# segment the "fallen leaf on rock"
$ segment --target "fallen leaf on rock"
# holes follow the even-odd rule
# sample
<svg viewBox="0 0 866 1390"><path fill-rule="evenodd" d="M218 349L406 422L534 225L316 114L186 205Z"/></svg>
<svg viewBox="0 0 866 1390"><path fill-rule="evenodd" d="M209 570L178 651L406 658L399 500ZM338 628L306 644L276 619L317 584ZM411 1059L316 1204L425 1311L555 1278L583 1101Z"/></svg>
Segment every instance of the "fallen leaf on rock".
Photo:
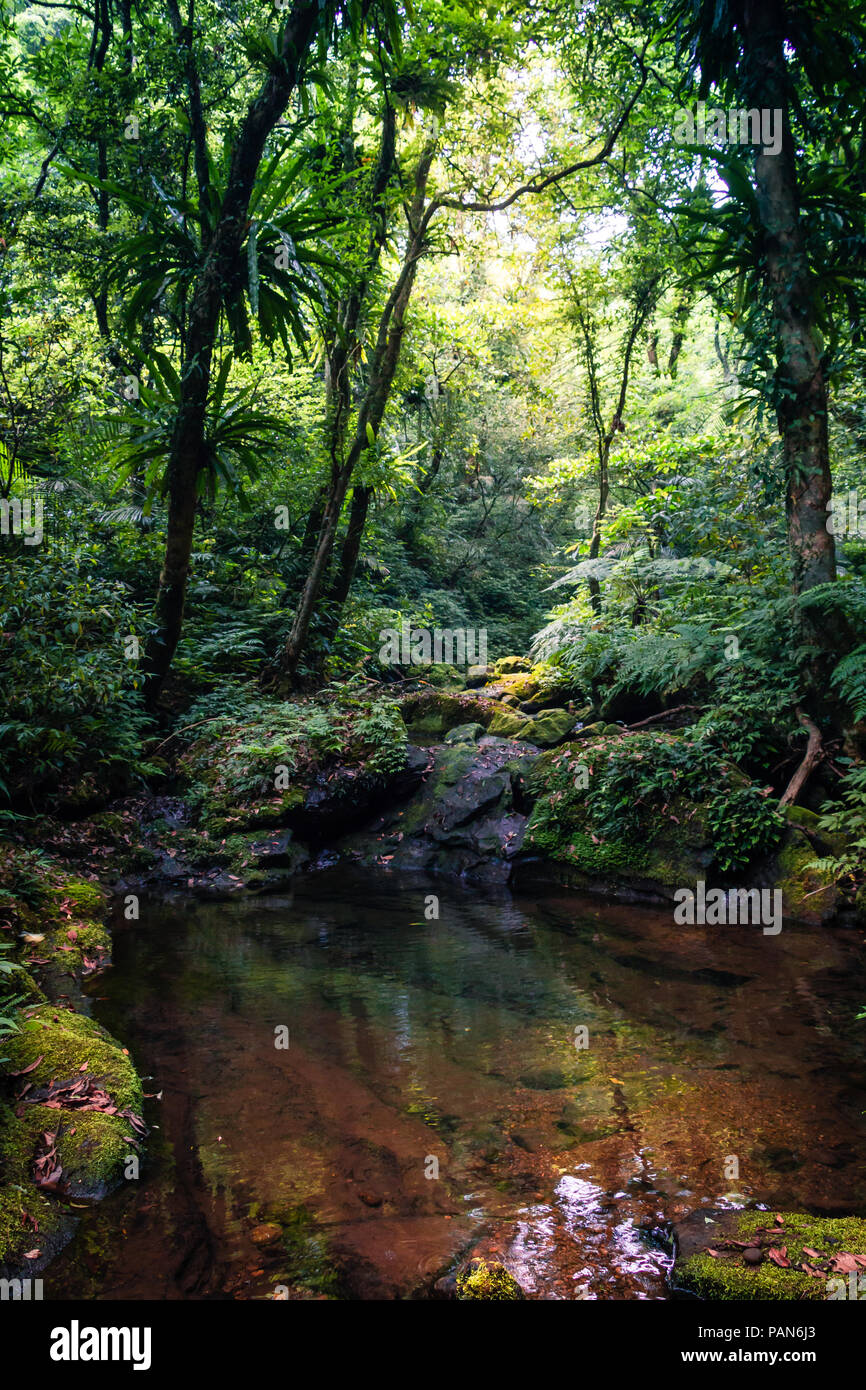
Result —
<svg viewBox="0 0 866 1390"><path fill-rule="evenodd" d="M30 1259L35 1259L39 1257L42 1253L40 1249L35 1249L24 1253L23 1258Z"/></svg>
<svg viewBox="0 0 866 1390"><path fill-rule="evenodd" d="M26 1067L16 1072L11 1072L7 1074L13 1077L24 1075L34 1070L44 1059L44 1055L40 1055L37 1059Z"/></svg>

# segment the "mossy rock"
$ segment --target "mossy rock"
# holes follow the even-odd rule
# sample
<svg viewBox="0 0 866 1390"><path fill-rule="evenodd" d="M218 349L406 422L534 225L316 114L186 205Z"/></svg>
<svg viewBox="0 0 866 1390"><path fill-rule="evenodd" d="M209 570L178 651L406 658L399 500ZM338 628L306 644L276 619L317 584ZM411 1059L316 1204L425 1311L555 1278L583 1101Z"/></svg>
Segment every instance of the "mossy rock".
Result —
<svg viewBox="0 0 866 1390"><path fill-rule="evenodd" d="M524 1299L525 1293L517 1281L503 1265L498 1263L487 1264L482 1258L472 1261L469 1269L457 1277L457 1300L515 1301Z"/></svg>
<svg viewBox="0 0 866 1390"><path fill-rule="evenodd" d="M574 716L566 709L551 709L540 714L530 720L522 736L528 741L542 748L550 748L562 743L568 737L574 723Z"/></svg>
<svg viewBox="0 0 866 1390"><path fill-rule="evenodd" d="M412 666L412 676L427 682L438 689L461 689L465 683L465 676L455 665L443 663L431 663L427 665Z"/></svg>
<svg viewBox="0 0 866 1390"><path fill-rule="evenodd" d="M491 716L488 712L488 707L472 696L459 697L445 692L427 690L407 696L400 706L412 742L421 743L441 741L450 730L473 719L484 724Z"/></svg>
<svg viewBox="0 0 866 1390"><path fill-rule="evenodd" d="M505 675L531 671L531 663L525 658L518 656L506 656L496 661L493 666L494 672L499 675Z"/></svg>
<svg viewBox="0 0 866 1390"><path fill-rule="evenodd" d="M66 1243L73 1231L74 1223L70 1214L32 1185L7 1185L0 1189L0 1277L25 1277L38 1274L53 1255ZM28 1261L23 1258L24 1253L34 1248L40 1249L41 1259ZM33 1221L38 1224L38 1236L34 1230Z"/></svg>
<svg viewBox="0 0 866 1390"><path fill-rule="evenodd" d="M445 742L450 745L457 744L476 743L485 731L484 725L477 723L468 723L457 726L446 735Z"/></svg>
<svg viewBox="0 0 866 1390"><path fill-rule="evenodd" d="M92 1019L46 1004L34 1009L17 1034L6 1042L9 1072L19 1072L39 1059L38 1065L26 1076L36 1090L54 1081L76 1080L85 1075L98 1079L120 1111L128 1108L140 1112L142 1098L140 1081L131 1062L108 1032Z"/></svg>
<svg viewBox="0 0 866 1390"><path fill-rule="evenodd" d="M55 889L55 897L59 905L65 900L78 916L92 918L101 917L105 912L107 901L107 895L104 890L98 883L78 878L67 878Z"/></svg>
<svg viewBox="0 0 866 1390"><path fill-rule="evenodd" d="M781 890L784 916L817 924L832 918L838 909L840 898L839 890L830 877L809 866L821 855L797 823L787 831L782 847L775 858L775 886Z"/></svg>
<svg viewBox="0 0 866 1390"><path fill-rule="evenodd" d="M33 1182L33 1164L44 1134L51 1133L56 1151L56 1161L61 1170L58 1191L64 1196L98 1201L122 1181L125 1162L135 1151L128 1141L131 1126L126 1118L97 1111L61 1110L40 1104L24 1105L21 1116L10 1116L0 1147L6 1182L23 1187Z"/></svg>
<svg viewBox="0 0 866 1390"><path fill-rule="evenodd" d="M567 866L580 876L576 884L582 887L624 885L669 900L674 888L704 875L713 858L706 822L701 807L684 798L674 798L669 805L669 816L656 818L651 835L617 838L600 834L592 823L585 789L593 766L619 748L620 738L590 743L573 739L539 755L527 778L527 791L533 803L523 843L524 850L538 853Z"/></svg>
<svg viewBox="0 0 866 1390"><path fill-rule="evenodd" d="M97 1201L118 1186L123 1179L126 1162L135 1156L135 1150L128 1141L130 1123L122 1118L95 1111L69 1114L56 1131L57 1158L61 1166L64 1190L69 1196ZM57 1111L47 1111L43 1129L50 1123L52 1114L56 1125Z"/></svg>
<svg viewBox="0 0 866 1390"><path fill-rule="evenodd" d="M782 809L786 819L789 823L811 831L816 832L820 818L816 813L804 807L797 805L788 805Z"/></svg>
<svg viewBox="0 0 866 1390"><path fill-rule="evenodd" d="M844 1296L848 1276L829 1267L840 1254L866 1255L866 1219L857 1217L827 1218L798 1213L780 1213L783 1225L777 1225L773 1211L732 1212L715 1209L696 1211L676 1228L678 1254L672 1278L675 1287L712 1300L760 1301L821 1300ZM754 1240L763 1255L759 1264L744 1263L742 1248L724 1249L725 1243ZM768 1250L784 1248L790 1268L781 1268L768 1258ZM794 1267L804 1262L819 1270L819 1278ZM805 1247L818 1253L806 1256ZM708 1253L711 1248L718 1252L714 1257Z"/></svg>
<svg viewBox="0 0 866 1390"><path fill-rule="evenodd" d="M486 665L477 664L468 666L466 674L466 684L467 688L476 688L482 686L487 679L490 668Z"/></svg>
<svg viewBox="0 0 866 1390"><path fill-rule="evenodd" d="M495 713L488 726L488 733L504 738L526 738L529 721L522 715L507 709L500 708Z"/></svg>
<svg viewBox="0 0 866 1390"><path fill-rule="evenodd" d="M532 672L522 672L515 675L507 675L503 677L506 694L515 698L519 702L530 700L539 693L539 680Z"/></svg>

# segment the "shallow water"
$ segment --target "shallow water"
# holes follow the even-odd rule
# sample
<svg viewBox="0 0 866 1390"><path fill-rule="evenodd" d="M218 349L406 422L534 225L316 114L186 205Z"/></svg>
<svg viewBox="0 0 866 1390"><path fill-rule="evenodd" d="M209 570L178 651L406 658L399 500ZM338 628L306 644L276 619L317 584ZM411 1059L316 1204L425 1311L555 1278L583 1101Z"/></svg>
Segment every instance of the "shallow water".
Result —
<svg viewBox="0 0 866 1390"><path fill-rule="evenodd" d="M333 869L302 879L292 896L206 905L178 899L142 905L142 920L117 927L113 968L91 986L93 1013L125 1043L158 1100L146 1102L152 1133L141 1177L81 1216L77 1236L47 1272L47 1298L205 1298L318 1297L380 1298L428 1296L434 1280L470 1251L505 1260L531 1296L543 1298L666 1298L670 1260L660 1240L678 1217L704 1204L766 1206L840 1213L865 1213L866 1024L853 1022L866 997L861 932L788 926L775 938L749 927L676 927L669 913L551 891L529 894ZM428 894L439 895L440 920L424 919ZM275 1047L280 1027L288 1029L288 1048Z"/></svg>

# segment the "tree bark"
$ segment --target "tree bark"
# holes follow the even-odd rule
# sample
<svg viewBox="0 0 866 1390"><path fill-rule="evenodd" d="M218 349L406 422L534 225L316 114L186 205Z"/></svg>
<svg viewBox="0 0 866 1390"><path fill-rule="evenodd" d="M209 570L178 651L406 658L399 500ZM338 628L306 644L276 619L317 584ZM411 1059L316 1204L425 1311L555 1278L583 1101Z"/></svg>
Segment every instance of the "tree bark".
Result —
<svg viewBox="0 0 866 1390"><path fill-rule="evenodd" d="M369 382L359 410L353 440L343 461L334 456L329 493L315 554L298 605L290 633L280 658L280 669L289 683L294 683L329 567L342 508L355 468L369 445L368 426L375 437L381 425L400 355L405 327L405 317L414 284L418 262L426 250L427 215L425 211L426 189L435 149L431 140L420 158L416 171L413 201L408 213L409 236L400 271L380 317L376 344L372 356Z"/></svg>
<svg viewBox="0 0 866 1390"><path fill-rule="evenodd" d="M774 156L758 146L755 152L756 197L763 235L765 265L770 287L776 346L777 420L782 439L786 478L786 515L793 590L796 595L836 578L835 545L826 525L832 488L828 438L828 396L819 332L813 306L808 259L799 214L799 197L784 43L785 11L779 0L740 0L740 21L745 51L742 66L742 85L747 105L783 111L782 149ZM838 644L840 636L823 615L817 622L806 620L809 636L818 647Z"/></svg>
<svg viewBox="0 0 866 1390"><path fill-rule="evenodd" d="M156 625L146 648L144 695L151 709L157 701L180 639L193 538L198 478L205 464L205 420L214 346L225 287L239 272L240 251L246 231L247 210L267 139L284 112L300 78L303 63L317 33L322 14L318 0L296 0L284 27L281 63L272 69L247 111L232 153L224 200L192 297L179 403L174 424L168 468L169 488L167 535L156 605Z"/></svg>

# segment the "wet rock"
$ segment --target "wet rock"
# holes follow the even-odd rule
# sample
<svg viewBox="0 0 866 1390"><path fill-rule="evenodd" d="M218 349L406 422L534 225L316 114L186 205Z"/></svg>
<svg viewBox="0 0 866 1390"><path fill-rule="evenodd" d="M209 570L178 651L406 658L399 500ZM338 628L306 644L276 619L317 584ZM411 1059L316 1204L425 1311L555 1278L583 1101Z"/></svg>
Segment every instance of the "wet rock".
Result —
<svg viewBox="0 0 866 1390"><path fill-rule="evenodd" d="M457 1276L456 1272L451 1272L436 1280L434 1287L434 1297L441 1299L454 1299L458 1298Z"/></svg>
<svg viewBox="0 0 866 1390"><path fill-rule="evenodd" d="M513 1301L525 1299L524 1290L503 1264L495 1263L488 1264L484 1259L473 1259L466 1270L457 1276L457 1296L459 1300Z"/></svg>
<svg viewBox="0 0 866 1390"><path fill-rule="evenodd" d="M561 1069L555 1068L544 1068L525 1074L520 1077L521 1084L530 1089L545 1091L560 1089L565 1087L569 1084L569 1080Z"/></svg>
<svg viewBox="0 0 866 1390"><path fill-rule="evenodd" d="M566 709L551 709L533 718L525 727L522 737L539 747L546 748L554 747L561 743L569 736L575 721L574 716Z"/></svg>
<svg viewBox="0 0 866 1390"><path fill-rule="evenodd" d="M457 726L446 735L445 743L451 745L465 743L476 743L485 732L485 726L478 723L468 723Z"/></svg>
<svg viewBox="0 0 866 1390"><path fill-rule="evenodd" d="M282 1228L275 1223L262 1223L254 1226L250 1233L250 1239L254 1244L262 1246L271 1244L280 1239L282 1235Z"/></svg>
<svg viewBox="0 0 866 1390"><path fill-rule="evenodd" d="M523 758L533 751L527 746L487 735L478 743L449 743L432 750L429 771L414 797L404 807L389 811L372 824L369 833L350 836L341 845L342 852L365 862L386 862L396 869L436 870L504 883L510 875L512 862L522 847L526 816L515 807L515 794Z"/></svg>
<svg viewBox="0 0 866 1390"><path fill-rule="evenodd" d="M523 672L527 672L531 670L531 664L526 658L518 656L508 656L495 661L493 669L498 674L509 674Z"/></svg>
<svg viewBox="0 0 866 1390"><path fill-rule="evenodd" d="M490 668L486 665L469 665L466 676L466 684L467 688L476 688L481 686L485 683Z"/></svg>
<svg viewBox="0 0 866 1390"><path fill-rule="evenodd" d="M548 1146L547 1139L543 1131L536 1128L523 1128L511 1132L509 1137L516 1146L529 1153L535 1153Z"/></svg>

